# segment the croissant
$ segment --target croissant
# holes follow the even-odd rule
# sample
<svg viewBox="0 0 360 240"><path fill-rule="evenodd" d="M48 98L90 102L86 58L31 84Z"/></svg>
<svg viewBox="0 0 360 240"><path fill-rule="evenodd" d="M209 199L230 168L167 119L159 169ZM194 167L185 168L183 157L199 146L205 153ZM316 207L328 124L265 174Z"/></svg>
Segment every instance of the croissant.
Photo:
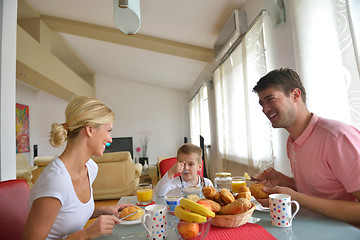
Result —
<svg viewBox="0 0 360 240"><path fill-rule="evenodd" d="M250 200L243 198L239 198L233 202L222 207L219 213L219 214L224 215L232 215L242 213L248 211L251 207L252 206Z"/></svg>

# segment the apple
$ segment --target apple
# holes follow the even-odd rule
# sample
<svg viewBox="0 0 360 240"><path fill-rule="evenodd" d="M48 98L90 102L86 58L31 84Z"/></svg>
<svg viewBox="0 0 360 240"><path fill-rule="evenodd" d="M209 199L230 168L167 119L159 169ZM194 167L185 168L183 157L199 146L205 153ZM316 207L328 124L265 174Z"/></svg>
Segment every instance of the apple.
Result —
<svg viewBox="0 0 360 240"><path fill-rule="evenodd" d="M199 231L199 227L198 223L184 222L179 222L177 226L178 231L181 236L185 239L191 239L194 237L198 235Z"/></svg>
<svg viewBox="0 0 360 240"><path fill-rule="evenodd" d="M197 203L206 207L212 211L213 211L211 204L206 200L205 199L201 199L197 201Z"/></svg>

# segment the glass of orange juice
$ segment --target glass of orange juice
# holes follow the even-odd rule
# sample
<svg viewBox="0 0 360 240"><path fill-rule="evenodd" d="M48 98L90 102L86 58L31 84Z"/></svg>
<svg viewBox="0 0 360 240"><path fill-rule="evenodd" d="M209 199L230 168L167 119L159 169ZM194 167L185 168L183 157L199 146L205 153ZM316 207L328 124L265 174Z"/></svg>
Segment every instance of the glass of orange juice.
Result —
<svg viewBox="0 0 360 240"><path fill-rule="evenodd" d="M232 178L232 192L235 193L239 193L239 189L243 186L246 186L246 181L245 177L241 176L235 176L233 177Z"/></svg>
<svg viewBox="0 0 360 240"><path fill-rule="evenodd" d="M152 184L148 183L140 183L138 186L137 191L137 195L138 205L148 205L152 203L153 193Z"/></svg>

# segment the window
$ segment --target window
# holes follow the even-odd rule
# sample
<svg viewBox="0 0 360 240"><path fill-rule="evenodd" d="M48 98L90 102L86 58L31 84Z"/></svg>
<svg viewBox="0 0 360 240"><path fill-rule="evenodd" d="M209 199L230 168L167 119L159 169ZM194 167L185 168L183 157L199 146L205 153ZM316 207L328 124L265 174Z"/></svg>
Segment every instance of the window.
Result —
<svg viewBox="0 0 360 240"><path fill-rule="evenodd" d="M273 151L271 131L271 125L262 112L258 102L258 97L252 90L259 78L267 73L266 66L265 55L263 18L261 15L253 26L243 38L241 42L238 46L230 55L214 72L214 85L216 106L218 141L220 156L224 159L233 161L263 169L267 166L273 164Z"/></svg>
<svg viewBox="0 0 360 240"><path fill-rule="evenodd" d="M207 86L204 84L199 90L190 102L189 104L190 114L190 124L191 138L191 142L196 145L200 146L200 135L204 136L204 145L210 145L211 141L210 137L209 114L208 103Z"/></svg>
<svg viewBox="0 0 360 240"><path fill-rule="evenodd" d="M302 79L305 88L307 92L307 106L313 112L322 117L333 119L348 123L360 130L360 77L359 41L358 36L360 23L359 8L360 4L358 0L338 0L320 1L304 0L302 1L295 1L289 6L293 16L293 22L294 28L293 32L295 47L296 69Z"/></svg>

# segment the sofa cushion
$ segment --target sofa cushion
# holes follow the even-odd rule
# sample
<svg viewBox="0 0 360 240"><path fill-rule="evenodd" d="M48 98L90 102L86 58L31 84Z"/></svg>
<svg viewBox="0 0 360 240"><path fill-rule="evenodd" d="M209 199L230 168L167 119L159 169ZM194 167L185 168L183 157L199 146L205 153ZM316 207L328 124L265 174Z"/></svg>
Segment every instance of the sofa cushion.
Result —
<svg viewBox="0 0 360 240"><path fill-rule="evenodd" d="M124 152L116 152L104 153L102 157L96 156L92 156L92 158L95 162L99 163L99 162L103 163L107 162L111 162L128 161L132 161L131 155L130 152L126 151L122 151Z"/></svg>
<svg viewBox="0 0 360 240"><path fill-rule="evenodd" d="M34 163L35 165L40 167L41 166L46 166L55 158L57 157L55 156L38 156L34 158Z"/></svg>

